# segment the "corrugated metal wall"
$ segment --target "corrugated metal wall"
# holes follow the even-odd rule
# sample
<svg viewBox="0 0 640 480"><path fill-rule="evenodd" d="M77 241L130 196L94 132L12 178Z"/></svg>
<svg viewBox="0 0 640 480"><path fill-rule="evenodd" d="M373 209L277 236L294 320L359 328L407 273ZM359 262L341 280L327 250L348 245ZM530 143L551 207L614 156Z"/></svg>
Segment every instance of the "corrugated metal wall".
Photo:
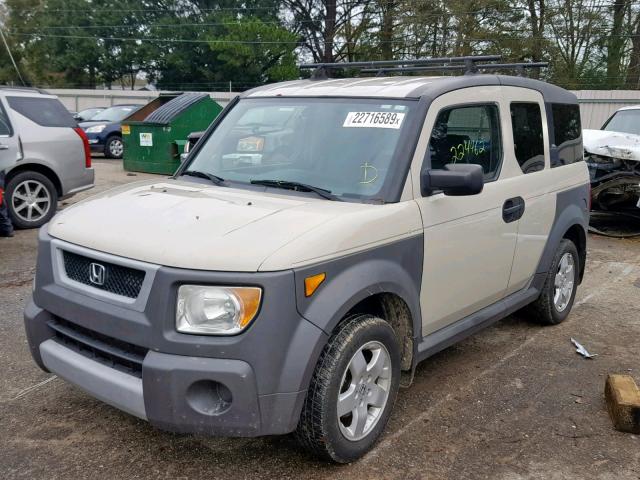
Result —
<svg viewBox="0 0 640 480"><path fill-rule="evenodd" d="M599 129L608 118L617 110L622 107L636 105L640 105L640 91L634 90L583 90L579 91L574 91L579 100L581 113L582 127L585 129Z"/></svg>
<svg viewBox="0 0 640 480"><path fill-rule="evenodd" d="M632 105L640 105L640 91L630 90L583 90L575 92L580 102L582 121L583 128L597 129L619 108ZM82 90L48 89L48 91L58 96L65 106L71 110L77 111L94 106L108 106L120 103L137 103L144 104L156 97L159 92L147 91L105 90ZM224 106L237 93L223 92L208 92L212 98Z"/></svg>
<svg viewBox="0 0 640 480"><path fill-rule="evenodd" d="M139 104L144 105L158 96L160 91L124 90L100 90L78 89L46 89L50 94L57 95L66 108L73 111L79 111L87 108L96 107L107 107L119 104ZM224 107L238 93L228 92L206 92L217 102Z"/></svg>

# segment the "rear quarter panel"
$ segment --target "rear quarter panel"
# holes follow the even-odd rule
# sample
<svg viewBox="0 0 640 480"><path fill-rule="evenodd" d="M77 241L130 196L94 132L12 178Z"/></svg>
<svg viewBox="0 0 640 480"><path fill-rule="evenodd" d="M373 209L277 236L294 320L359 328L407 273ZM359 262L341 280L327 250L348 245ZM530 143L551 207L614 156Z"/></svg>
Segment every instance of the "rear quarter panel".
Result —
<svg viewBox="0 0 640 480"><path fill-rule="evenodd" d="M43 165L50 168L57 176L62 187L62 195L66 195L71 190L85 185L87 180L83 142L80 137L71 127L43 127L13 110L11 116L13 123L22 143L23 157L13 168L17 168L32 164Z"/></svg>

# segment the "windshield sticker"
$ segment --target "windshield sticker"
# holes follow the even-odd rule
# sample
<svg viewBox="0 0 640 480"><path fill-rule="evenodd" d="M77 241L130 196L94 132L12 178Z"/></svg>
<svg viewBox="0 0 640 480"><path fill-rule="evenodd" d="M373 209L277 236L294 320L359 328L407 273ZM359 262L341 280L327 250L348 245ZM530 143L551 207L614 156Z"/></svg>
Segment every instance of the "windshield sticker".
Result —
<svg viewBox="0 0 640 480"><path fill-rule="evenodd" d="M406 113L388 112L348 112L347 116L343 124L343 127L350 128L376 128L399 129L401 126Z"/></svg>

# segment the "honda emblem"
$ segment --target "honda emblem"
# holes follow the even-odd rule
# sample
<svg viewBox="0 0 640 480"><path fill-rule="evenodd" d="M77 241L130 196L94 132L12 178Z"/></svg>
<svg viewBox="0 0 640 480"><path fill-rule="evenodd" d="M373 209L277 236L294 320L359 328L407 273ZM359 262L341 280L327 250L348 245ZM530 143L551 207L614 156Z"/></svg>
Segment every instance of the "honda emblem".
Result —
<svg viewBox="0 0 640 480"><path fill-rule="evenodd" d="M105 282L106 278L106 270L104 266L100 264L96 263L90 263L90 275L89 279L92 284L99 286L103 286Z"/></svg>

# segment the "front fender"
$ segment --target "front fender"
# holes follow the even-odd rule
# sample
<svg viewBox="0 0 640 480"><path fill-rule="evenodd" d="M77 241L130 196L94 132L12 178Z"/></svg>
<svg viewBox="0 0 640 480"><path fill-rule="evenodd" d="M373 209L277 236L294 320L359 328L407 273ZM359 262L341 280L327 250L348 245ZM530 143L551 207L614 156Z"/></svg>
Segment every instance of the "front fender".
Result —
<svg viewBox="0 0 640 480"><path fill-rule="evenodd" d="M382 293L392 293L402 298L409 307L412 317L414 339L421 336L420 291L423 263L423 234L414 236L353 254L295 270L296 296L298 309L301 315L328 334L332 332L341 319L357 304L371 295ZM310 298L305 297L304 286L304 278L324 272L327 278Z"/></svg>

